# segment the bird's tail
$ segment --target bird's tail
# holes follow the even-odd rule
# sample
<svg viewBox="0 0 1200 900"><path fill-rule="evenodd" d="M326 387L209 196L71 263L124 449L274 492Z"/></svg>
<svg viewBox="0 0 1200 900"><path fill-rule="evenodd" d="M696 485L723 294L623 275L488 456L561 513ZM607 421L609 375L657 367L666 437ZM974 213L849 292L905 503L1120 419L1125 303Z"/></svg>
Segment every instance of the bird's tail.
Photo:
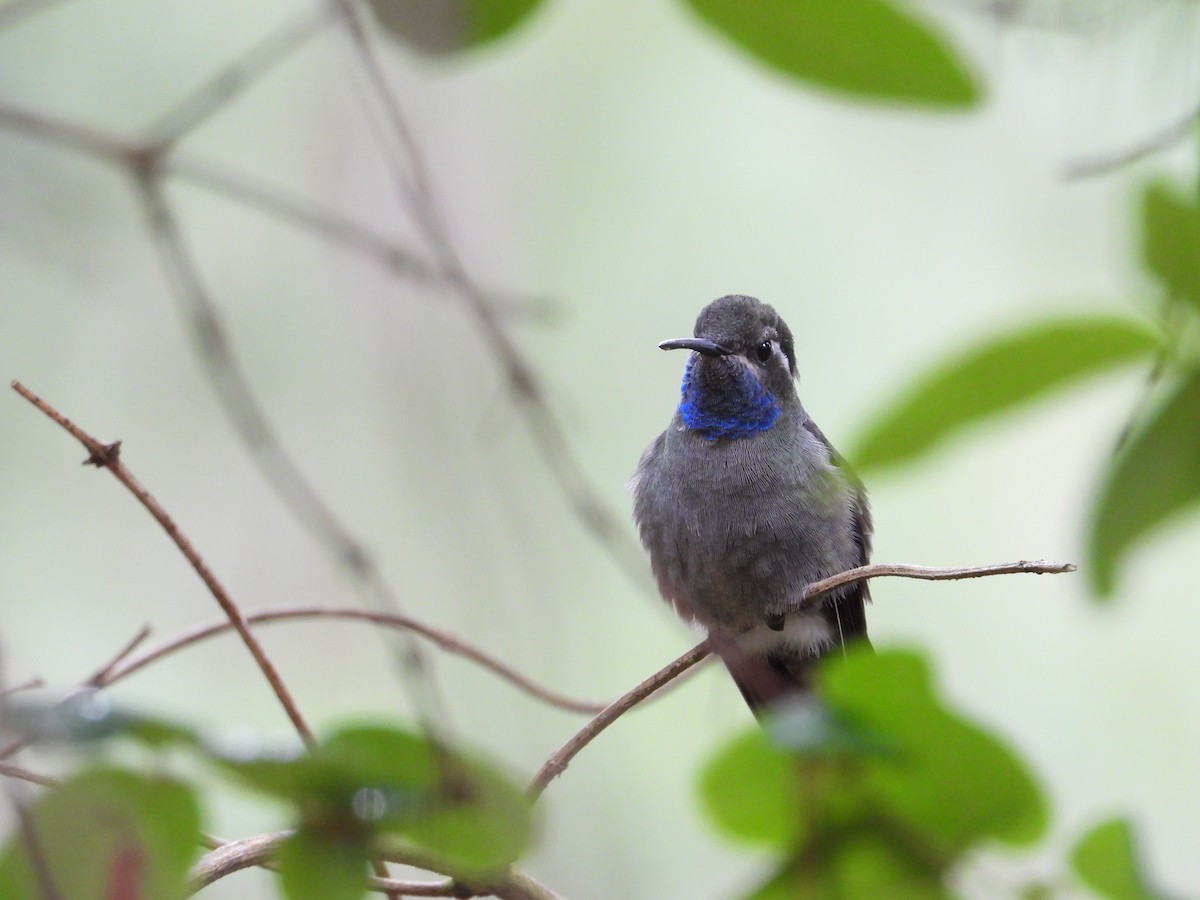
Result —
<svg viewBox="0 0 1200 900"><path fill-rule="evenodd" d="M804 654L785 648L779 648L765 654L748 652L738 647L733 640L717 639L715 648L753 714L760 719L780 700L811 692L815 682L818 664L823 655ZM868 639L863 634L852 641L853 645L870 647ZM836 645L827 652L836 652L840 645Z"/></svg>

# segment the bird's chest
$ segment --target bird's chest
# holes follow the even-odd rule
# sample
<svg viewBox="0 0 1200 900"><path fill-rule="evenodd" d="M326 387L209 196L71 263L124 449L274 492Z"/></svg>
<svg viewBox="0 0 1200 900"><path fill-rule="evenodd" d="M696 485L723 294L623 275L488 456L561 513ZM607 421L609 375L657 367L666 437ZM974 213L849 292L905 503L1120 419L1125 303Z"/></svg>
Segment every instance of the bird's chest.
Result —
<svg viewBox="0 0 1200 900"><path fill-rule="evenodd" d="M655 566L683 591L699 617L727 624L756 618L760 610L788 602L807 583L840 570L849 547L849 504L846 484L822 455L799 456L794 447L757 446L753 439L675 447L676 458L667 458L655 518Z"/></svg>

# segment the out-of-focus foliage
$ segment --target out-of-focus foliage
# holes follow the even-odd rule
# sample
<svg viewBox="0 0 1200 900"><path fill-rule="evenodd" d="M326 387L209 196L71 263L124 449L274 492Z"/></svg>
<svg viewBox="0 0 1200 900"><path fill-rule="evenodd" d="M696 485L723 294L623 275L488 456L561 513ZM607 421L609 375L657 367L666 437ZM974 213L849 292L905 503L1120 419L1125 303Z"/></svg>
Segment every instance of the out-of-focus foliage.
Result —
<svg viewBox="0 0 1200 900"><path fill-rule="evenodd" d="M339 861L345 854L345 846L358 842L361 860L365 863L374 838L396 837L409 842L439 871L472 878L498 875L528 847L531 833L531 809L523 793L496 770L481 761L434 745L424 737L397 729L378 726L359 726L336 732L311 752L283 760L267 758L244 760L221 758L217 761L254 788L289 801L296 807L301 827L311 835L337 836Z"/></svg>
<svg viewBox="0 0 1200 900"><path fill-rule="evenodd" d="M182 898L185 894L187 869L199 851L200 814L191 788L169 777L104 767L88 769L41 795L29 808L23 824L9 839L0 864L0 895L8 900L43 900L49 896L70 900L112 900L116 898Z"/></svg>
<svg viewBox="0 0 1200 900"><path fill-rule="evenodd" d="M1190 304L1195 312L1200 313L1200 211L1194 193L1190 198L1174 186L1164 182L1154 182L1147 187L1143 195L1142 210L1142 257L1147 270L1160 280L1170 298Z"/></svg>
<svg viewBox="0 0 1200 900"><path fill-rule="evenodd" d="M979 102L981 90L955 50L935 30L896 5L882 0L760 0L751 4L737 0L686 0L688 6L722 35L766 65L789 76L822 88L861 99L963 109Z"/></svg>
<svg viewBox="0 0 1200 900"><path fill-rule="evenodd" d="M1131 825L1123 819L1115 819L1098 824L1082 838L1072 852L1072 861L1075 871L1084 884L1106 900L1153 900L1161 895L1147 886L1138 860Z"/></svg>
<svg viewBox="0 0 1200 900"><path fill-rule="evenodd" d="M1099 597L1109 597L1115 588L1120 565L1128 551L1172 517L1200 502L1200 357L1193 340L1200 327L1200 205L1160 181L1145 188L1142 205L1142 264L1162 286L1164 317L1170 329L1159 366L1162 399L1151 396L1146 409L1139 410L1137 423L1105 474L1093 509L1089 535L1089 580Z"/></svg>
<svg viewBox="0 0 1200 900"><path fill-rule="evenodd" d="M1167 399L1127 441L1107 473L1094 511L1089 539L1089 580L1101 596L1109 596L1115 587L1118 566L1130 548L1170 517L1200 502L1200 369L1192 371L1176 385Z"/></svg>
<svg viewBox="0 0 1200 900"><path fill-rule="evenodd" d="M1088 534L1088 580L1099 598L1112 595L1125 554L1165 521L1200 502L1200 355L1193 338L1200 329L1200 205L1160 181L1148 185L1142 194L1142 264L1159 285L1163 296L1162 328L1154 333L1131 321L1082 317L1028 327L1018 333L989 341L917 378L877 415L850 456L861 470L915 460L971 424L997 416L1090 377L1139 361L1151 368L1158 388L1135 413L1133 427L1101 479Z"/></svg>
<svg viewBox="0 0 1200 900"><path fill-rule="evenodd" d="M25 724L24 739L93 745L106 739L125 738L157 751L169 744L192 751L235 780L293 805L295 833L281 844L277 860L283 891L292 900L355 898L366 893L367 860L384 849L401 845L404 857L458 878L485 879L498 876L526 850L531 840L531 808L525 794L488 763L441 746L411 732L385 726L366 725L344 728L311 749L283 758L275 754L233 756L216 748L187 726L122 710L71 701L42 707L29 703L10 724ZM88 770L39 799L30 817L40 852L63 897L108 899L114 896L180 897L184 876L199 844L199 815L191 789L170 779L100 768ZM27 834L13 834L0 869L0 896L17 900L44 896L29 855ZM106 894L100 890L117 879L139 889L142 893Z"/></svg>
<svg viewBox="0 0 1200 900"><path fill-rule="evenodd" d="M432 55L442 55L475 48L505 36L532 13L542 0L368 0L368 4L380 26L390 35L413 49Z"/></svg>
<svg viewBox="0 0 1200 900"><path fill-rule="evenodd" d="M1148 361L1160 343L1159 338L1133 320L1096 317L1066 319L1033 325L1015 332L990 339L954 357L920 379L874 420L850 457L860 471L893 465L917 459L973 424L1014 409L1081 380L1130 363Z"/></svg>
<svg viewBox="0 0 1200 900"><path fill-rule="evenodd" d="M722 750L705 771L701 786L706 806L723 831L771 847L781 854L781 869L754 896L834 896L855 897L939 895L951 870L972 849L988 839L1023 845L1040 838L1046 823L1045 801L1028 769L1004 743L946 707L933 690L926 662L915 653L892 651L879 653L853 652L824 666L816 698L778 711L765 730L752 729Z"/></svg>

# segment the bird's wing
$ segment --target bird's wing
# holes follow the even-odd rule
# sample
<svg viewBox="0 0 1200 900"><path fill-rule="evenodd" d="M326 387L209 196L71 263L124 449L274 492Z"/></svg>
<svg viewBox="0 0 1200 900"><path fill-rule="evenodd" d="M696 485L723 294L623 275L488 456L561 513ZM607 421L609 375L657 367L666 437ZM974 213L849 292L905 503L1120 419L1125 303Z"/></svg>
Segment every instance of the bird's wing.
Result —
<svg viewBox="0 0 1200 900"><path fill-rule="evenodd" d="M869 504L864 487L861 481L812 420L807 418L803 426L827 448L831 462L845 478L851 489L850 513L853 538L858 551L857 565L865 565L869 562L873 531L873 526ZM870 599L868 581L858 581L841 591L834 593L832 601L823 605L831 623L844 638L860 638L865 640L867 635L865 604Z"/></svg>

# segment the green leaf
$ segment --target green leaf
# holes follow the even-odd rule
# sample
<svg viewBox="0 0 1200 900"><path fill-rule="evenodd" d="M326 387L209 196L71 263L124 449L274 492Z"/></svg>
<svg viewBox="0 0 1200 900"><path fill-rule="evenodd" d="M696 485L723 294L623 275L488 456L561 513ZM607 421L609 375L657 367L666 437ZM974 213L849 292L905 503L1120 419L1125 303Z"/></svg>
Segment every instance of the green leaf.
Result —
<svg viewBox="0 0 1200 900"><path fill-rule="evenodd" d="M510 32L538 6L541 0L368 0L368 4L381 28L394 38L414 49L432 55L444 55L473 48L495 40Z"/></svg>
<svg viewBox="0 0 1200 900"><path fill-rule="evenodd" d="M926 865L901 843L896 842L887 833L859 830L844 836L842 840L830 842L816 855L804 853L795 855L764 883L747 896L745 900L823 900L834 897L844 900L945 900L952 895L943 887L941 868Z"/></svg>
<svg viewBox="0 0 1200 900"><path fill-rule="evenodd" d="M707 811L722 830L731 836L780 848L791 847L800 840L801 819L796 810L795 783L796 773L789 755L772 743L761 729L755 728L745 732L726 745L708 764L702 772L700 787L702 800Z"/></svg>
<svg viewBox="0 0 1200 900"><path fill-rule="evenodd" d="M1200 206L1193 196L1185 195L1163 182L1154 182L1145 187L1142 204L1142 255L1147 269L1161 280L1172 296L1187 301L1195 310L1200 311Z"/></svg>
<svg viewBox="0 0 1200 900"><path fill-rule="evenodd" d="M1145 426L1134 433L1110 466L1093 511L1088 543L1089 579L1099 597L1110 597L1115 586L1118 567L1131 548L1172 517L1200 501L1200 372L1199 368L1187 374Z"/></svg>
<svg viewBox="0 0 1200 900"><path fill-rule="evenodd" d="M1160 895L1148 887L1139 866L1130 823L1121 819L1113 819L1096 826L1083 837L1071 853L1071 861L1078 876L1088 887L1107 900L1153 900Z"/></svg>
<svg viewBox="0 0 1200 900"><path fill-rule="evenodd" d="M915 654L854 652L823 664L817 695L830 711L815 727L784 712L763 731L756 729L736 738L706 767L701 785L703 802L721 829L734 836L785 850L795 849L809 861L801 880L819 894L835 877L839 883L910 884L918 894L939 883L940 874L961 854L986 839L1028 844L1045 830L1045 804L1028 770L1005 744L945 707L934 694L926 664ZM878 861L856 873L838 868L850 855ZM791 746L772 740L776 733ZM815 871L814 853L821 859Z"/></svg>
<svg viewBox="0 0 1200 900"><path fill-rule="evenodd" d="M494 875L504 870L529 846L533 813L524 792L484 761L434 746L422 736L382 726L356 726L339 731L311 752L288 759L225 759L220 762L255 788L291 801L300 812L302 824L351 841L361 834L399 837L416 845L438 870L468 878Z"/></svg>
<svg viewBox="0 0 1200 900"><path fill-rule="evenodd" d="M703 20L761 62L789 76L839 93L876 100L953 108L977 104L981 91L969 71L948 45L933 29L884 0L754 0L685 0Z"/></svg>
<svg viewBox="0 0 1200 900"><path fill-rule="evenodd" d="M920 378L881 414L858 441L856 451L848 456L857 469L878 468L913 460L969 425L1012 409L1086 377L1149 357L1160 344L1156 336L1129 320L1097 317L1047 321L986 341Z"/></svg>
<svg viewBox="0 0 1200 900"><path fill-rule="evenodd" d="M288 900L359 900L367 891L367 864L370 846L366 841L350 839L339 833L323 833L315 829L302 828L281 842L276 857L283 891Z"/></svg>
<svg viewBox="0 0 1200 900"><path fill-rule="evenodd" d="M183 898L187 892L186 875L199 848L200 826L199 810L191 790L179 781L109 768L99 768L86 771L39 797L29 810L31 829L41 861L61 900L111 900L115 898ZM0 896L10 900L43 900L47 895L31 864L26 837L17 829L0 860Z"/></svg>
<svg viewBox="0 0 1200 900"><path fill-rule="evenodd" d="M866 767L869 791L880 799L889 816L907 825L927 845L950 857L987 838L1022 845L1037 839L1045 829L1046 811L1039 789L1026 767L1003 742L945 707L934 695L927 665L917 654L891 651L876 654L854 653L831 659L823 666L817 694L835 710L884 736L899 749L897 762L882 759Z"/></svg>

